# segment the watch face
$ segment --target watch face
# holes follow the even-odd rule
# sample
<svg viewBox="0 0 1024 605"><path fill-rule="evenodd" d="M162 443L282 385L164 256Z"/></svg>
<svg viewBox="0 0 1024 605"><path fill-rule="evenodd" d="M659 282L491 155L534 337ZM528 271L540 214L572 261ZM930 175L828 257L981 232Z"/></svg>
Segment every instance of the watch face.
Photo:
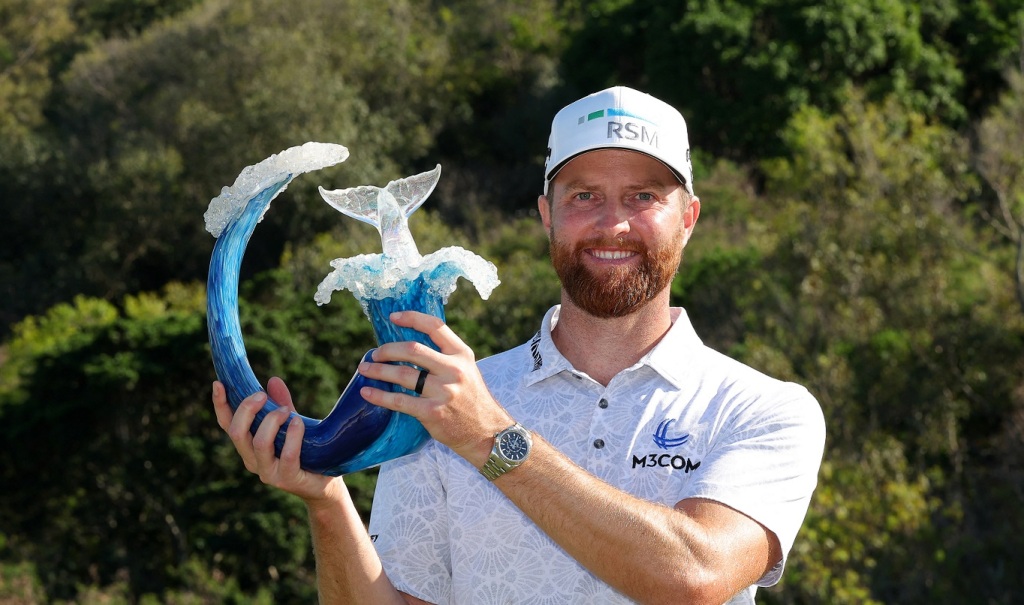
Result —
<svg viewBox="0 0 1024 605"><path fill-rule="evenodd" d="M503 434L499 442L499 449L502 456L511 461L521 461L527 456L529 449L529 445L526 439L522 434L515 432L510 432Z"/></svg>

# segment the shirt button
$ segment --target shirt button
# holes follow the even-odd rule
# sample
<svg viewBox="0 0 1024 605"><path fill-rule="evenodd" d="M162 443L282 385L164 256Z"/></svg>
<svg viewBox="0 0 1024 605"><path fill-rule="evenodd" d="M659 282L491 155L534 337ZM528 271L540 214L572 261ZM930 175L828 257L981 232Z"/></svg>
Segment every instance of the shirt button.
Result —
<svg viewBox="0 0 1024 605"><path fill-rule="evenodd" d="M601 439L597 439L593 442L593 446L597 449L601 449L605 446L605 442Z"/></svg>
<svg viewBox="0 0 1024 605"><path fill-rule="evenodd" d="M601 399L598 404L599 408L604 409L608 408L609 402L605 399Z"/></svg>

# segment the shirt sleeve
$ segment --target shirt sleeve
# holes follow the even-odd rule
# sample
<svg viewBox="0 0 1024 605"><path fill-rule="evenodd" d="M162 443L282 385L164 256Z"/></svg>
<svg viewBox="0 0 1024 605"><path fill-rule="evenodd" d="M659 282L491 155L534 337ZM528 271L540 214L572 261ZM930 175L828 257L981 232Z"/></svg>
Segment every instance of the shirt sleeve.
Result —
<svg viewBox="0 0 1024 605"><path fill-rule="evenodd" d="M369 527L369 532L387 575L396 588L411 595L435 604L449 603L451 596L451 561L448 537L448 522L444 484L439 471L436 442L431 441L417 453L382 464L374 496Z"/></svg>
<svg viewBox="0 0 1024 605"><path fill-rule="evenodd" d="M773 397L762 398L738 414L729 434L713 447L704 458L698 480L688 491L688 496L718 501L750 517L775 533L781 545L782 557L779 563L756 583L760 586L772 586L781 578L788 555L805 516L816 482L825 442L824 419L818 402L802 387L791 385Z"/></svg>

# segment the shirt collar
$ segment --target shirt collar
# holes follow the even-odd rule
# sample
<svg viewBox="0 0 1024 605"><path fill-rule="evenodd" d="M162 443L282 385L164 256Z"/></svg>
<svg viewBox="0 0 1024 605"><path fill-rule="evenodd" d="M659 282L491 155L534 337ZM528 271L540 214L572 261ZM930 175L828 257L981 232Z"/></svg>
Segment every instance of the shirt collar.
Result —
<svg viewBox="0 0 1024 605"><path fill-rule="evenodd" d="M647 365L676 387L682 387L688 370L696 359L695 352L704 346L695 332L684 308L675 307L671 309L672 325L669 330L653 349L644 356L630 371ZM564 371L577 374L579 373L558 350L551 337L551 330L557 323L561 305L554 305L545 315L540 329L530 342L530 355L531 370L525 377L525 385L529 386Z"/></svg>
<svg viewBox="0 0 1024 605"><path fill-rule="evenodd" d="M531 386L536 383L563 371L577 372L564 356L559 352L552 339L551 330L557 322L560 311L560 305L555 305L547 311L542 321L541 328L530 341L530 347L532 370L525 376L526 386Z"/></svg>
<svg viewBox="0 0 1024 605"><path fill-rule="evenodd" d="M640 364L647 365L657 372L679 389L683 387L688 374L692 374L693 364L699 360L700 351L704 348L703 343L696 333L684 308L674 306L671 310L672 318L672 325L669 330L653 349L641 359Z"/></svg>

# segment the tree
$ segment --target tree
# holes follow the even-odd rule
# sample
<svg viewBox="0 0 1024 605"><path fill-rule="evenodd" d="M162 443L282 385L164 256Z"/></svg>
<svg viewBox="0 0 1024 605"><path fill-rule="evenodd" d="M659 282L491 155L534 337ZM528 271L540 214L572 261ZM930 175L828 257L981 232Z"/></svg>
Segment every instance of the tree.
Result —
<svg viewBox="0 0 1024 605"><path fill-rule="evenodd" d="M977 168L996 199L993 210L983 206L980 211L995 231L1008 242L1014 251L1013 259L1016 294L1020 311L1024 314L1024 162L1020 150L1021 142L1024 138L1024 63L1021 71L1009 73L1010 87L981 123L978 132Z"/></svg>
<svg viewBox="0 0 1024 605"><path fill-rule="evenodd" d="M84 32L95 34L104 39L126 37L140 33L158 21L177 15L202 1L200 0L74 0L72 8L73 17Z"/></svg>
<svg viewBox="0 0 1024 605"><path fill-rule="evenodd" d="M993 260L977 252L982 237L962 213L973 186L967 142L962 137L891 100L873 105L855 91L834 116L809 108L797 114L785 133L793 157L764 164L769 197L760 204L766 236L760 302L745 312L747 336L734 350L740 357L779 376L793 376L817 395L827 415L829 440L820 486L801 539L809 541L792 561L794 584L785 584L778 602L913 602L928 600L1008 599L1020 587L1004 579L1003 570L1017 565L1006 554L1006 533L997 529L1013 505L1021 477L1005 471L1001 458L1019 459L1021 447L1005 440L1019 414L1024 320L1007 318L1006 308L1014 303ZM874 528L869 533L854 529L860 524Z"/></svg>
<svg viewBox="0 0 1024 605"><path fill-rule="evenodd" d="M912 109L958 127L967 122L967 106L976 111L993 100L992 90L1003 87L997 77L1017 48L1013 26L1022 8L1020 1L986 0L972 3L875 0L812 2L808 0L695 0L667 3L642 0L608 0L568 4L571 41L561 61L563 77L574 95L618 83L636 86L674 104L689 117L692 143L721 157L748 160L782 153L781 132L791 116L806 104L831 113L840 107L846 86L859 86L874 102L892 94Z"/></svg>
<svg viewBox="0 0 1024 605"><path fill-rule="evenodd" d="M1024 324L1018 313L1006 314L1016 304L1000 256L986 254L988 237L969 216L976 183L968 142L954 131L909 110L894 98L882 103L867 102L865 93L851 89L837 114L806 107L787 125L784 140L792 155L763 163L767 193L759 197L738 170L722 162L696 180L703 203L702 218L673 287L673 296L684 304L707 343L773 375L807 385L824 407L829 437L818 487L780 587L760 593L767 603L957 602L987 598L995 602L1010 600L1017 589L1007 578L1021 575L1010 553L1020 544L1003 531L1024 483L1010 461L1020 460L1019 421L1022 408Z"/></svg>
<svg viewBox="0 0 1024 605"><path fill-rule="evenodd" d="M42 289L32 287L24 275L45 275L47 264L33 254L25 254L25 250L48 249L50 244L41 238L42 233L30 228L36 224L47 224L53 215L46 202L45 187L41 186L40 177L55 165L56 152L51 146L46 108L55 88L50 76L60 62L63 41L76 30L69 16L67 0L9 0L0 3L0 183L0 196L3 200L4 219L0 224L0 297L6 302L0 306L0 334L6 334L7 325L31 310L42 310L32 305L32 300ZM43 310L60 299L44 299Z"/></svg>
<svg viewBox="0 0 1024 605"><path fill-rule="evenodd" d="M386 182L444 162L446 175L434 199L454 221L475 225L476 207L531 208L539 187L544 135L529 101L540 75L552 72L551 62L541 57L558 31L550 26L553 0L518 3L470 2L433 3L405 0L369 3L310 0L287 6L266 0L142 3L107 0L99 3L22 3L30 17L11 20L11 31L28 40L27 23L45 23L57 34L60 23L74 33L41 60L30 72L39 91L17 106L35 115L36 127L12 129L12 150L32 142L46 162L0 164L0 198L23 200L0 229L12 246L0 255L0 275L10 294L0 306L4 326L28 312L39 312L78 293L115 299L128 292L157 289L168 279L202 279L212 243L200 219L210 199L243 168L283 149L310 140L339 142L353 151L346 164L296 181L291 188L295 206L289 213L273 213L249 251L249 275L276 265L285 242L329 229L338 216L315 194L318 183L331 188ZM523 127L539 131L535 138L521 138Z"/></svg>
<svg viewBox="0 0 1024 605"><path fill-rule="evenodd" d="M89 270L78 282L87 293L114 294L159 287L168 274L187 279L203 276L212 240L203 230L201 217L210 199L244 167L308 139L343 143L352 149L352 158L345 165L296 182L291 192L298 201L292 212L271 214L261 239L250 250L250 261L256 269L271 267L289 236L321 231L335 215L315 194L315 184L383 183L397 175L397 166L420 158L438 126L439 112L425 94L441 71L444 54L443 41L429 25L404 38L396 27L409 23L410 4L397 0L386 5L308 1L298 10L275 3L253 0L242 3L208 2L174 20L159 22L132 39L113 38L78 55L61 82L66 101L59 109L61 127L75 164L69 175L81 188L59 193L55 202L69 209L66 220L75 222L80 233L67 243L79 247L78 261ZM380 42L369 47L361 42L369 38ZM391 81L387 90L374 83ZM394 13L393 22L380 16Z"/></svg>
<svg viewBox="0 0 1024 605"><path fill-rule="evenodd" d="M236 453L216 425L208 399L210 365L204 317L205 303L202 288L170 285L163 294L127 297L120 306L85 298L18 325L0 395L1 439L18 455L6 458L1 471L4 485L24 487L5 491L0 501L0 533L9 537L8 549L23 560L34 562L48 599L74 598L82 586L123 583L132 596L186 589L209 590L209 586L189 584L210 577L195 573L197 569L231 578L246 595L266 586L280 599L288 601L313 599L311 550L302 504L295 499L265 487L240 471ZM315 355L314 332L305 330L300 312L258 307L243 312L258 373L290 371L295 387L319 393L335 389L340 381L332 367ZM272 367L286 358L286 368ZM338 345L348 348L335 332Z"/></svg>
<svg viewBox="0 0 1024 605"><path fill-rule="evenodd" d="M0 369L0 438L14 455L0 464L0 483L21 488L0 493L0 564L19 574L26 594L88 602L90 594L122 595L125 600L195 594L216 602L300 602L315 598L314 570L303 505L297 499L265 487L243 470L231 444L216 425L208 398L212 369L205 325L205 299L202 286L171 284L159 293L124 297L117 305L85 296L19 322L5 348L7 359ZM367 225L346 219L333 234L289 246L280 266L244 282L240 314L250 363L262 383L275 374L287 379L300 412L313 418L326 416L366 350L374 346L372 328L355 298L342 291L321 308L312 300L318 283L330 269L328 260L379 249L379 235ZM423 253L458 242L497 263L504 283L486 304L463 282L448 305L452 325L483 356L526 340L536 328L540 313L557 297L557 283L543 257L546 240L536 222L488 221L494 234L482 245L448 226L434 214L421 211L412 218L415 235ZM367 520L376 473L372 469L345 477L358 507ZM551 285L544 297L540 282Z"/></svg>

